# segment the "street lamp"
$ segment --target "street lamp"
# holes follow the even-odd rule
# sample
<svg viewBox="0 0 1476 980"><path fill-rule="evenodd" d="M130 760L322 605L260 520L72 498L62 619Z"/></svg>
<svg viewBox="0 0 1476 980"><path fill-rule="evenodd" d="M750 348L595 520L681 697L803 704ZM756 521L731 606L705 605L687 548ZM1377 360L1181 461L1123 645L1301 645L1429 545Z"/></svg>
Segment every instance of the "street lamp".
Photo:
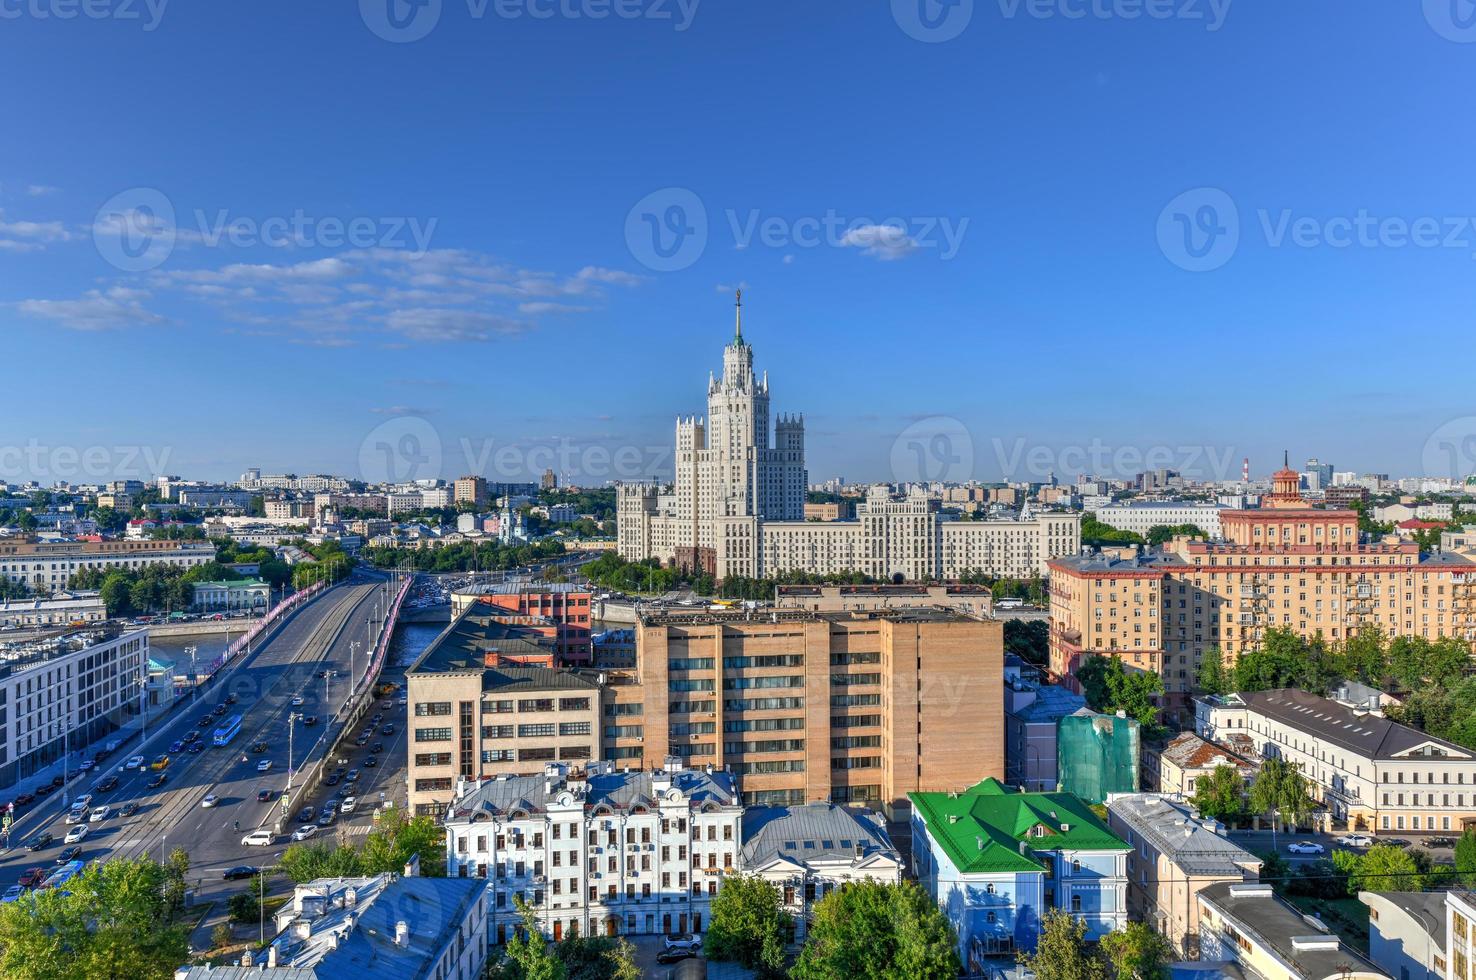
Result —
<svg viewBox="0 0 1476 980"><path fill-rule="evenodd" d="M300 712L291 712L287 719L289 731L289 755L287 771L287 784L286 791L289 797L292 789L294 746L295 723L303 717Z"/></svg>

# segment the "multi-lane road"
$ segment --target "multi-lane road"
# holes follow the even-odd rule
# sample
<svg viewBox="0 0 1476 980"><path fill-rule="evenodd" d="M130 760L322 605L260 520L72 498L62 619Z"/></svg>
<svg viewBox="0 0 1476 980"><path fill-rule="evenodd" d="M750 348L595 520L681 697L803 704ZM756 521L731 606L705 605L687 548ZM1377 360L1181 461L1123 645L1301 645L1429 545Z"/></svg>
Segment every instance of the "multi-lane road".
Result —
<svg viewBox="0 0 1476 980"><path fill-rule="evenodd" d="M266 865L280 855L286 840L267 847L242 845L248 831L271 826L281 817L280 798L287 785L289 763L302 767L304 757L333 729L332 722L350 692L350 672L363 677L389 592L384 578L362 576L335 587L296 612L266 643L246 655L198 696L198 704L180 705L141 748L136 741L110 757L99 770L69 786L71 795L92 792L91 807L110 806L107 819L78 825L89 828L80 845L82 860L149 855L157 858L180 846L191 855L191 874L208 890L220 885L222 870L239 864ZM52 866L67 845L60 792L18 819L11 833L12 848L0 858L0 885L12 884L27 868ZM241 731L226 747L215 747L211 736L223 720L241 715ZM193 729L202 731L203 751L168 751ZM161 754L169 757L162 786L147 785L159 774L150 767ZM403 710L393 712L396 737L383 737L386 747L402 739ZM54 842L35 852L26 846L44 831L54 835ZM128 755L146 756L141 770L124 769ZM106 793L94 787L111 775L119 784ZM137 812L125 817L119 812L130 803L138 804ZM208 794L217 797L212 807L201 805ZM213 710L234 696L222 714ZM304 725L306 716L315 716L316 724Z"/></svg>

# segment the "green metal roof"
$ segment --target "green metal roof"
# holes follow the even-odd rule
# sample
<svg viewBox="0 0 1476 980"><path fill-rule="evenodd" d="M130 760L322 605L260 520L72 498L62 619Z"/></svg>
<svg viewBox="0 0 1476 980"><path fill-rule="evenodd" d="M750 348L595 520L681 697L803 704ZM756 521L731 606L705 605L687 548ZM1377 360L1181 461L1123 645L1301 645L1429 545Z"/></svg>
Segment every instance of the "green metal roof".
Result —
<svg viewBox="0 0 1476 980"><path fill-rule="evenodd" d="M1109 830L1084 801L1070 793L1017 793L991 777L958 794L936 792L908 794L916 813L922 818L929 832L961 872L1025 872L1046 870L1033 856L1031 852L1066 850L1093 851L1129 851L1129 846Z"/></svg>

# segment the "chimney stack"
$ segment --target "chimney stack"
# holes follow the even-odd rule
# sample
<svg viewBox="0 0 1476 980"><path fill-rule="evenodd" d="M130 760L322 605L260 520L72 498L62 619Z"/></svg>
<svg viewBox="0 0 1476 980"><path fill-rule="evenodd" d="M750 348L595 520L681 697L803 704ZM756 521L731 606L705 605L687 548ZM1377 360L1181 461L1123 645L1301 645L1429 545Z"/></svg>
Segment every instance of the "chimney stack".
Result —
<svg viewBox="0 0 1476 980"><path fill-rule="evenodd" d="M408 923L404 920L400 920L396 922L395 931L395 942L397 946L404 948L408 948L409 944L409 928Z"/></svg>
<svg viewBox="0 0 1476 980"><path fill-rule="evenodd" d="M274 944L268 948L267 955L267 967L270 969L276 969L278 965L278 946Z"/></svg>

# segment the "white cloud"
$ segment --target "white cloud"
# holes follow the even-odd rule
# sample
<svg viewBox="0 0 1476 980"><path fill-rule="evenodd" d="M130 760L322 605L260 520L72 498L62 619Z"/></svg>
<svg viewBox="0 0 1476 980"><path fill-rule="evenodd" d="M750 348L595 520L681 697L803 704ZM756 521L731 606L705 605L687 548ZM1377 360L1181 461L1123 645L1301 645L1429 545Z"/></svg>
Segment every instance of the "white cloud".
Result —
<svg viewBox="0 0 1476 980"><path fill-rule="evenodd" d="M148 294L140 290L116 287L106 291L90 290L77 300L24 300L16 305L22 315L53 321L69 329L91 331L137 326L159 325L167 322L164 318L143 308L141 302Z"/></svg>
<svg viewBox="0 0 1476 980"><path fill-rule="evenodd" d="M432 410L408 406L398 405L385 407L370 407L369 412L376 414L398 416L421 416L432 414Z"/></svg>
<svg viewBox="0 0 1476 980"><path fill-rule="evenodd" d="M4 213L0 211L0 235L6 235L13 239L23 239L33 242L45 243L62 242L70 240L72 236L61 222L4 221Z"/></svg>
<svg viewBox="0 0 1476 980"><path fill-rule="evenodd" d="M843 246L861 248L864 254L882 261L892 261L906 257L919 249L919 245L904 229L894 225L881 224L864 226L848 230L840 241Z"/></svg>
<svg viewBox="0 0 1476 980"><path fill-rule="evenodd" d="M541 301L521 303L518 308L521 313L532 315L587 312L590 307L555 302Z"/></svg>
<svg viewBox="0 0 1476 980"><path fill-rule="evenodd" d="M481 311L446 308L414 308L393 310L384 318L388 329L411 340L426 342L451 342L486 341L494 337L516 333L526 329L526 324L507 317Z"/></svg>
<svg viewBox="0 0 1476 980"><path fill-rule="evenodd" d="M577 274L577 278L584 280L589 280L607 284L633 287L645 282L647 277L618 270L594 266L586 266Z"/></svg>
<svg viewBox="0 0 1476 980"><path fill-rule="evenodd" d="M37 184L32 184L27 187L26 192L29 197L42 197L51 195L59 192L59 188L53 186Z"/></svg>

